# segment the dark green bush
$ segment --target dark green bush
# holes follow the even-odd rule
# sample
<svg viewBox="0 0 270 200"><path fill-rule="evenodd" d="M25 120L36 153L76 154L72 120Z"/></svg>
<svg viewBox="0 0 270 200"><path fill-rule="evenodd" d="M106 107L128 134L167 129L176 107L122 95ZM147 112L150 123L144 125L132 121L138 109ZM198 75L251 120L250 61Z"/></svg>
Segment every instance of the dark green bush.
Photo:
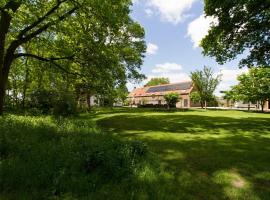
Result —
<svg viewBox="0 0 270 200"><path fill-rule="evenodd" d="M66 116L71 115L73 115L77 113L77 103L74 96L75 95L70 92L62 92L55 95L55 99L53 105L53 114L58 115Z"/></svg>
<svg viewBox="0 0 270 200"><path fill-rule="evenodd" d="M30 106L31 108L35 108L41 111L43 113L41 114L46 114L50 113L51 108L52 110L53 104L54 92L49 90L41 89L43 90L37 90L32 93L30 97Z"/></svg>

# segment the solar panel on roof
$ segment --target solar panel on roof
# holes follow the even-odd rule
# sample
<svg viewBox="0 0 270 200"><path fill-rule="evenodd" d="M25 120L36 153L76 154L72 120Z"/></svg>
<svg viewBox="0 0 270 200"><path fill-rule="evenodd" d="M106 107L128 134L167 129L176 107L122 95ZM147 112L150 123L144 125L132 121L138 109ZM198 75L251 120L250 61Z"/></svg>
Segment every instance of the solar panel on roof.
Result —
<svg viewBox="0 0 270 200"><path fill-rule="evenodd" d="M190 89L192 84L192 82L187 82L183 83L180 83L168 85L159 86L153 87L151 87L145 92L148 93L165 92L168 91L185 90Z"/></svg>

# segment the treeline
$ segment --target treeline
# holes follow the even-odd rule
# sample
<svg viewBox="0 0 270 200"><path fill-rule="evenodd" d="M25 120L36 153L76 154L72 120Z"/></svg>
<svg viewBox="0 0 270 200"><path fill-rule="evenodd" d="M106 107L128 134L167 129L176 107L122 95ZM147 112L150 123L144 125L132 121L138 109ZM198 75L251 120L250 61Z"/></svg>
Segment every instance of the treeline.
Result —
<svg viewBox="0 0 270 200"><path fill-rule="evenodd" d="M145 77L139 72L145 50L144 29L129 17L131 0L123 0L115 2L107 1L78 0L74 1L67 0L39 1L1 1L0 8L1 16L0 23L0 115L4 109L20 109L24 110L37 109L45 113L62 108L66 110L72 110L78 105L82 107L81 102L86 102L86 106L90 106L90 96L96 96L102 105L111 105L118 99L123 101L127 91L126 86L127 80L140 80Z"/></svg>

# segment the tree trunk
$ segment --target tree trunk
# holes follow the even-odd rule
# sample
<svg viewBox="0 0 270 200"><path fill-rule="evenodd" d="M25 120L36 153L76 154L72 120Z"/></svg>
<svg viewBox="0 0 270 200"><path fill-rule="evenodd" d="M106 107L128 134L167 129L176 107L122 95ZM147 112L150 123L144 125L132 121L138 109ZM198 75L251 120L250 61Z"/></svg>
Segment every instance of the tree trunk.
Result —
<svg viewBox="0 0 270 200"><path fill-rule="evenodd" d="M0 115L4 114L3 113L4 102L5 90L5 85L1 79L0 84Z"/></svg>
<svg viewBox="0 0 270 200"><path fill-rule="evenodd" d="M204 107L203 102L200 102L202 110Z"/></svg>
<svg viewBox="0 0 270 200"><path fill-rule="evenodd" d="M25 109L25 104L26 94L28 82L29 71L27 63L27 59L25 65L26 63L26 66L25 77L23 89L22 105L22 108Z"/></svg>
<svg viewBox="0 0 270 200"><path fill-rule="evenodd" d="M8 1L4 7L5 9L1 10L0 25L0 115L4 114L3 113L4 105L5 91L8 79L8 76L11 64L13 60L13 54L17 47L15 48L16 44L12 45L8 48L7 49L5 45L6 43L6 37L9 30L10 24L12 19L12 15L7 11L10 9L15 13L20 6L21 3L16 1Z"/></svg>
<svg viewBox="0 0 270 200"><path fill-rule="evenodd" d="M205 109L207 109L207 101L204 102Z"/></svg>
<svg viewBox="0 0 270 200"><path fill-rule="evenodd" d="M248 111L250 111L250 101L248 104Z"/></svg>
<svg viewBox="0 0 270 200"><path fill-rule="evenodd" d="M91 96L87 91L86 99L88 108L89 111L91 108L91 98L90 100Z"/></svg>
<svg viewBox="0 0 270 200"><path fill-rule="evenodd" d="M265 101L262 101L261 104L261 111L264 112L264 107Z"/></svg>
<svg viewBox="0 0 270 200"><path fill-rule="evenodd" d="M4 74L0 72L1 76L0 74L0 115L3 115L4 107L4 102L6 87L8 76L7 72L6 74L5 72Z"/></svg>

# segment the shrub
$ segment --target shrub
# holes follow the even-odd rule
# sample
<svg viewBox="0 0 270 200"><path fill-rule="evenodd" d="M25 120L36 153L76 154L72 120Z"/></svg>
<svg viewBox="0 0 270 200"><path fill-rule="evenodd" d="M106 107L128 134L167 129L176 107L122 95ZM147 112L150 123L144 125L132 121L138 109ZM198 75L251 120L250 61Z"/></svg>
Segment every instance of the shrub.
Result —
<svg viewBox="0 0 270 200"><path fill-rule="evenodd" d="M61 92L56 95L53 105L53 114L58 115L66 116L71 115L73 115L77 113L77 103L74 96L75 95L70 92Z"/></svg>
<svg viewBox="0 0 270 200"><path fill-rule="evenodd" d="M54 92L49 90L41 89L43 90L37 90L33 92L30 96L30 106L31 108L35 108L41 111L42 114L46 114L50 113L50 109L51 110L53 106L53 102Z"/></svg>
<svg viewBox="0 0 270 200"><path fill-rule="evenodd" d="M176 103L179 102L179 101L181 98L179 94L177 93L169 93L165 95L164 96L164 97L167 103L169 109L171 107L176 107Z"/></svg>

